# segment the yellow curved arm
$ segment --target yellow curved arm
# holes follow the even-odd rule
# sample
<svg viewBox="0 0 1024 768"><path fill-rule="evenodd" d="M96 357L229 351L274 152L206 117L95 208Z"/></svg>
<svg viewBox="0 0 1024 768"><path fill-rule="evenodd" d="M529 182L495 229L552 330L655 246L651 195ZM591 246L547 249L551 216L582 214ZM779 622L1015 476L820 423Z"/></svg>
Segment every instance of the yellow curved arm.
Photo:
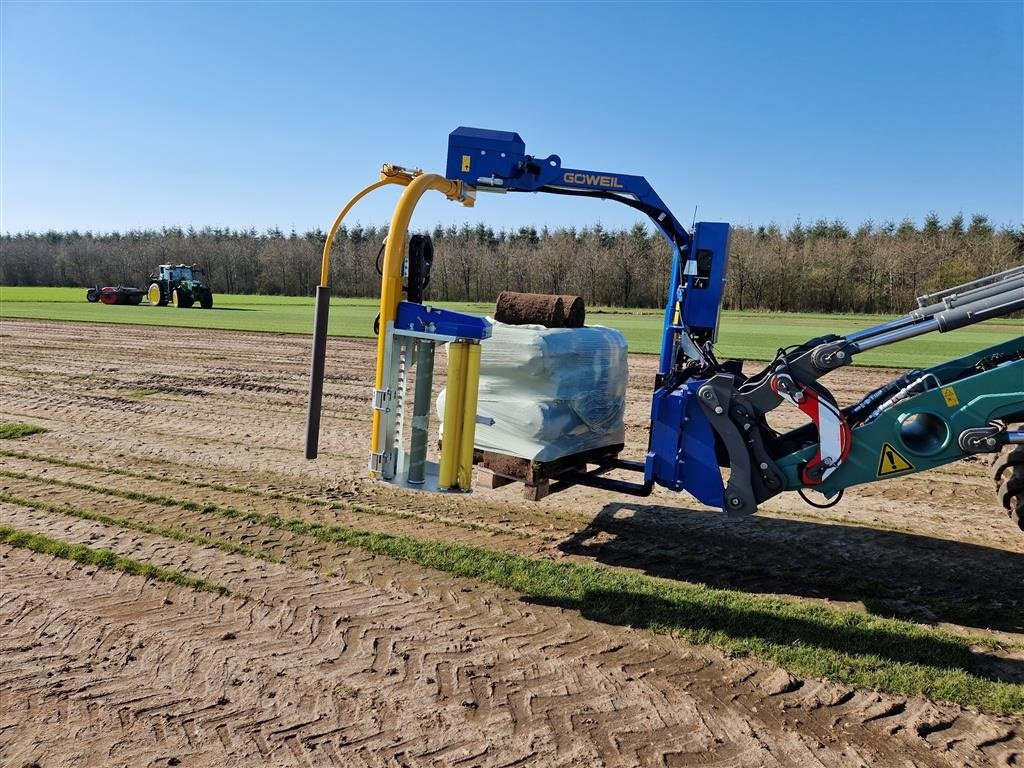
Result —
<svg viewBox="0 0 1024 768"><path fill-rule="evenodd" d="M329 283L329 268L334 239L339 228L344 218L358 201L371 192L385 185L394 184L409 183L402 177L385 177L365 188L353 197L336 217L327 235L323 250L320 283L320 287L327 287Z"/></svg>

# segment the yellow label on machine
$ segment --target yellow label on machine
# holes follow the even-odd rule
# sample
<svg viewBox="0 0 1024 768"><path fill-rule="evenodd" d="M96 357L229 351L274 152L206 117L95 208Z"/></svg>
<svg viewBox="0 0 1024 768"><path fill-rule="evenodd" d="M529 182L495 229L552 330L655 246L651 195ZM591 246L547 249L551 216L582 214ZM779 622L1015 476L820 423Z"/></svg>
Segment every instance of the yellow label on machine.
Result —
<svg viewBox="0 0 1024 768"><path fill-rule="evenodd" d="M471 155L463 155L461 163L461 171L465 173L470 171L471 161Z"/></svg>
<svg viewBox="0 0 1024 768"><path fill-rule="evenodd" d="M941 389L941 393L946 405L951 408L959 405L959 401L953 386L948 386Z"/></svg>
<svg viewBox="0 0 1024 768"><path fill-rule="evenodd" d="M914 470L914 466L889 443L884 443L880 454L876 476L879 478L898 473Z"/></svg>

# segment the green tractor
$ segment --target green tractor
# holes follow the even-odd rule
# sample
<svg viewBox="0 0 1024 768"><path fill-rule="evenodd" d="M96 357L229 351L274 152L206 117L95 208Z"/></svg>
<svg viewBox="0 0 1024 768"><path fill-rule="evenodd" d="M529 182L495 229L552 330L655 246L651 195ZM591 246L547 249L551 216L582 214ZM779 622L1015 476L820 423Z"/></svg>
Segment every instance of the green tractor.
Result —
<svg viewBox="0 0 1024 768"><path fill-rule="evenodd" d="M177 308L190 308L197 302L205 310L213 307L213 295L207 284L198 275L205 275L205 271L195 265L190 266L182 264L176 265L165 264L159 266L157 274L149 275L150 283L147 294L150 304L156 306L164 306L170 303Z"/></svg>

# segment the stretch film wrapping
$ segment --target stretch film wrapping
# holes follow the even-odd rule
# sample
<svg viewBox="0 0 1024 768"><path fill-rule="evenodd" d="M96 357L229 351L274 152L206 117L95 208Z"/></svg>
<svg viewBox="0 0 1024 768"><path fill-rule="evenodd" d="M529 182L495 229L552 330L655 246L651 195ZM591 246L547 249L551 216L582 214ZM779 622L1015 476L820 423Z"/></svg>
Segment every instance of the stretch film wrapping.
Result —
<svg viewBox="0 0 1024 768"><path fill-rule="evenodd" d="M482 342L477 426L474 444L475 448L533 460L548 461L584 451L624 443L624 415L628 368L626 340L620 331L598 326L550 329L539 326L513 326L495 322L491 338ZM443 412L446 391L442 390L437 403L438 413Z"/></svg>

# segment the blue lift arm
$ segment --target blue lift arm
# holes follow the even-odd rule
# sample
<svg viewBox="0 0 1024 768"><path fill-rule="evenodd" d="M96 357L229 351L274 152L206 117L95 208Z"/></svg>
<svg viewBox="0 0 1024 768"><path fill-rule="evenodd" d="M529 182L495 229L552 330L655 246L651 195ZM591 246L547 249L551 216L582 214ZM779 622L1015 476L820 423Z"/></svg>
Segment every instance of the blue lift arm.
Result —
<svg viewBox="0 0 1024 768"><path fill-rule="evenodd" d="M525 143L517 133L474 128L460 127L449 135L446 177L467 183L480 191L505 192L540 192L607 199L627 205L647 215L672 248L672 261L659 368L662 376L668 376L678 361L676 350L682 345L690 358L701 355L701 345L715 340L728 260L729 225L721 223L699 223L691 236L643 176L565 168L557 154L542 158L526 154Z"/></svg>

